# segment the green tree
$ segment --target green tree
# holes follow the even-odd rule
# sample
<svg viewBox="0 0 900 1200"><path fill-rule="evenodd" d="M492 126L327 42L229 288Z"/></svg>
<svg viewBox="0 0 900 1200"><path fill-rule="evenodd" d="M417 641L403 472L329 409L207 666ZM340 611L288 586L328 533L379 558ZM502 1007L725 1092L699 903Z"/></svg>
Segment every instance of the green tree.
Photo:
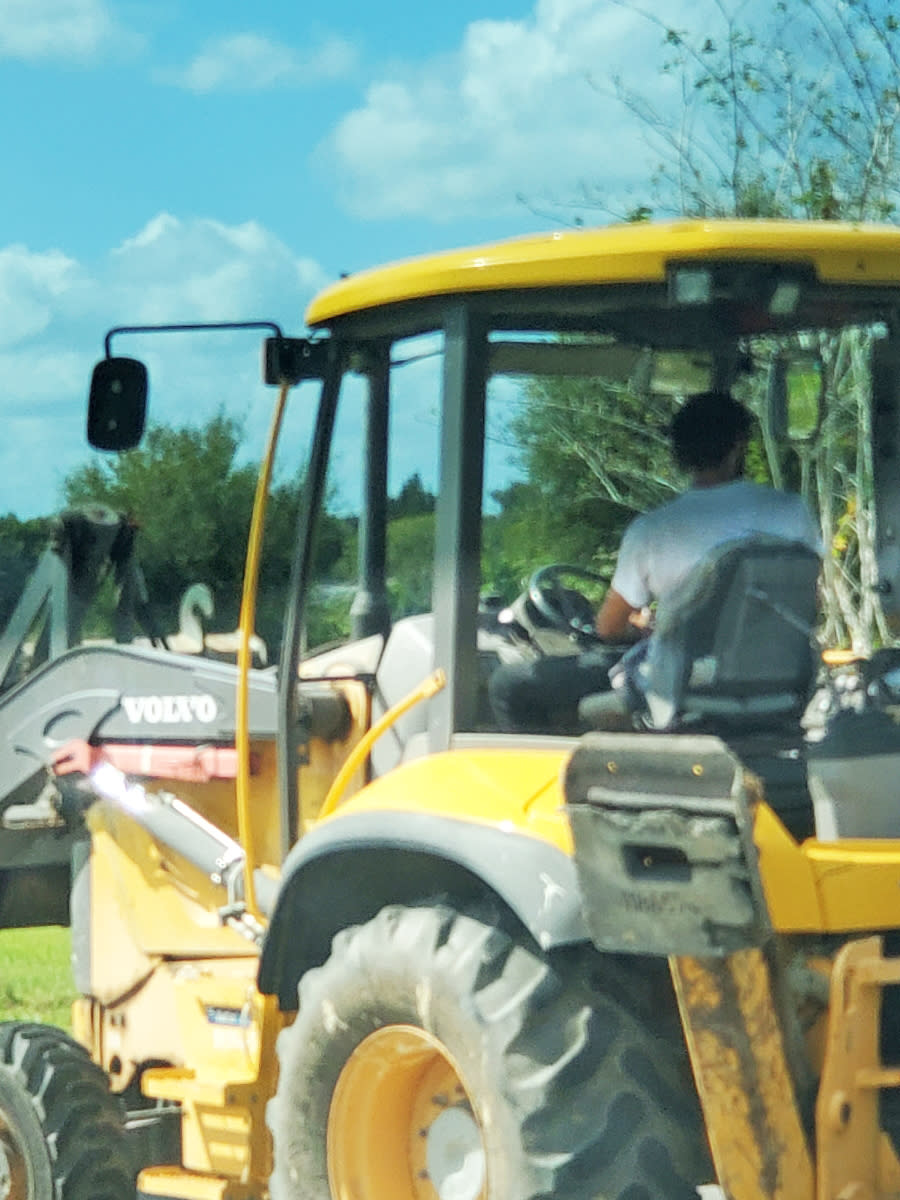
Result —
<svg viewBox="0 0 900 1200"><path fill-rule="evenodd" d="M897 130L900 119L900 23L881 0L765 0L752 6L721 0L710 0L698 10L696 29L674 28L649 8L631 0L611 0L659 28L662 46L661 72L672 81L665 105L651 101L623 72L613 80L617 97L639 120L656 163L653 187L642 210L701 216L720 216L891 219L898 194ZM603 207L604 197L598 188L592 198ZM680 99L672 105L672 90Z"/></svg>
<svg viewBox="0 0 900 1200"><path fill-rule="evenodd" d="M69 506L97 501L128 515L139 526L139 555L153 606L164 632L177 628L178 602L186 587L200 580L211 586L216 604L216 623L224 629L237 620L241 581L256 473L253 466L236 464L242 431L236 420L219 412L204 428L151 426L141 446L122 455L95 460L75 472L64 482L64 496Z"/></svg>
<svg viewBox="0 0 900 1200"><path fill-rule="evenodd" d="M102 503L131 517L139 527L138 554L147 582L152 610L162 633L177 629L179 601L186 587L202 580L212 588L216 610L213 624L219 629L233 629L238 622L248 534L257 474L257 465L238 461L243 431L239 422L220 411L205 426L175 428L158 425L149 429L141 446L120 456L97 458L65 480L64 493L67 504ZM257 628L274 655L279 648L295 535L300 490L294 483L274 486L269 499L257 604ZM320 523L317 554L319 571L327 575L341 561L348 535L346 522L326 512Z"/></svg>
<svg viewBox="0 0 900 1200"><path fill-rule="evenodd" d="M434 512L436 501L434 494L425 489L419 473L415 473L406 480L396 497L388 500L387 514L389 520L402 517L413 517Z"/></svg>
<svg viewBox="0 0 900 1200"><path fill-rule="evenodd" d="M628 387L602 387L594 380L546 378L529 382L523 407L512 420L512 428L519 441L522 462L530 479L539 481L544 500L552 512L566 514L566 524L593 527L595 539L605 528L615 535L629 516L672 497L679 485L669 455L667 429L671 416L671 404L660 396L638 397Z"/></svg>
<svg viewBox="0 0 900 1200"><path fill-rule="evenodd" d="M44 517L21 521L11 513L0 518L0 630L5 626L18 602L29 577L49 542L53 525L52 518Z"/></svg>
<svg viewBox="0 0 900 1200"><path fill-rule="evenodd" d="M581 505L558 503L551 499L554 490L549 476L541 476L541 483L531 479L514 483L492 495L500 511L486 516L483 523L482 591L495 593L508 603L520 593L536 568L555 562L568 562L607 571L611 565L610 555L604 552L604 543L612 544L624 518L602 502L588 499Z"/></svg>
<svg viewBox="0 0 900 1200"><path fill-rule="evenodd" d="M432 562L434 553L435 520L433 510L395 517L389 521L387 533L388 591L392 615L396 619L402 616L426 612L431 609Z"/></svg>

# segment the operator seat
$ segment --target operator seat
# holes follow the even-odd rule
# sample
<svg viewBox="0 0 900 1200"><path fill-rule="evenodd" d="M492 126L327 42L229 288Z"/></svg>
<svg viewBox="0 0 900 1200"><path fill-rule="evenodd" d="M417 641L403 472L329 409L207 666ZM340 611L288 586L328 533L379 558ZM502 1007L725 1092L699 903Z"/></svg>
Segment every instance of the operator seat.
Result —
<svg viewBox="0 0 900 1200"><path fill-rule="evenodd" d="M816 618L819 557L807 544L759 535L725 543L694 569L658 612L655 629L640 665L629 671L626 661L622 685L607 693L586 697L578 708L581 719L591 729L617 729L696 730L738 734L798 722L810 698L817 662L811 638Z"/></svg>

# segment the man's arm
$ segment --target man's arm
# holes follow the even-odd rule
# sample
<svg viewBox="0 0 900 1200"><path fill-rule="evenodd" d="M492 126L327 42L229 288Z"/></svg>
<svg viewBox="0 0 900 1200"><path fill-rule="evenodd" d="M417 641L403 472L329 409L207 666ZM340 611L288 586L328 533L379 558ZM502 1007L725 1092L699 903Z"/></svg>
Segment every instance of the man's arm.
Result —
<svg viewBox="0 0 900 1200"><path fill-rule="evenodd" d="M632 605L616 590L610 587L597 614L595 622L596 632L602 640L617 643L636 641L650 632L643 621L643 610Z"/></svg>

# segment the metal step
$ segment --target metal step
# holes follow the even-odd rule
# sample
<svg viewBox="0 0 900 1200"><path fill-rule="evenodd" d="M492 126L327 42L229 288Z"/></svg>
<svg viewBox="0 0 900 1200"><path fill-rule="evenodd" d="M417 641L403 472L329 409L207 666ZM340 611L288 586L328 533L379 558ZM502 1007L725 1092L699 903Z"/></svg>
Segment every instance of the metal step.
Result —
<svg viewBox="0 0 900 1200"><path fill-rule="evenodd" d="M259 1082L253 1077L235 1080L209 1080L198 1077L195 1072L187 1068L166 1068L150 1068L142 1074L141 1087L143 1094L149 1098L182 1102L190 1101L204 1105L217 1107L248 1106L254 1102L259 1089Z"/></svg>
<svg viewBox="0 0 900 1200"><path fill-rule="evenodd" d="M136 1196L138 1200L255 1200L260 1195L252 1186L223 1178L195 1173L176 1166L157 1166L144 1169L139 1175Z"/></svg>

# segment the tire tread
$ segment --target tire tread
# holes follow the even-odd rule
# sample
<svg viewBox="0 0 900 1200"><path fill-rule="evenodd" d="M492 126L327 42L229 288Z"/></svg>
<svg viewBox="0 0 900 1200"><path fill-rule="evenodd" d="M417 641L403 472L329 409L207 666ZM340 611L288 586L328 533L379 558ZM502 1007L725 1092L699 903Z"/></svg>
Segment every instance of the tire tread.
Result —
<svg viewBox="0 0 900 1200"><path fill-rule="evenodd" d="M622 1004L631 983L626 963L610 961L610 990L603 988L605 959L591 950L548 958L532 944L503 932L487 909L460 911L443 902L412 907L388 906L365 925L343 930L334 938L331 957L300 979L298 1017L279 1036L278 1054L285 1081L300 1062L304 1071L317 1070L307 1047L317 1043L325 1054L330 1030L322 1028L321 1012L347 1005L351 978L379 979L384 995L413 994L422 978L453 988L454 1002L480 1029L499 1077L488 1083L504 1113L504 1128L517 1130L502 1157L517 1164L513 1200L696 1200L695 1184L711 1177L706 1142L679 1028L652 1024L646 1016L661 1004L640 972L634 971L634 1005ZM267 1113L275 1144L274 1200L295 1200L297 1178L325 1178L319 1159L309 1170L302 1155L316 1156L310 1132L298 1128L297 1096L289 1083L279 1087ZM357 1018L379 1023L370 1001ZM326 1200L329 1192L310 1190L308 1196ZM426 1029L428 1014L419 1012Z"/></svg>
<svg viewBox="0 0 900 1200"><path fill-rule="evenodd" d="M110 1093L105 1074L81 1045L59 1028L26 1022L0 1022L0 1060L17 1078L29 1096L40 1124L49 1154L54 1185L54 1200L128 1200L136 1195L136 1170L129 1150L120 1101Z"/></svg>

